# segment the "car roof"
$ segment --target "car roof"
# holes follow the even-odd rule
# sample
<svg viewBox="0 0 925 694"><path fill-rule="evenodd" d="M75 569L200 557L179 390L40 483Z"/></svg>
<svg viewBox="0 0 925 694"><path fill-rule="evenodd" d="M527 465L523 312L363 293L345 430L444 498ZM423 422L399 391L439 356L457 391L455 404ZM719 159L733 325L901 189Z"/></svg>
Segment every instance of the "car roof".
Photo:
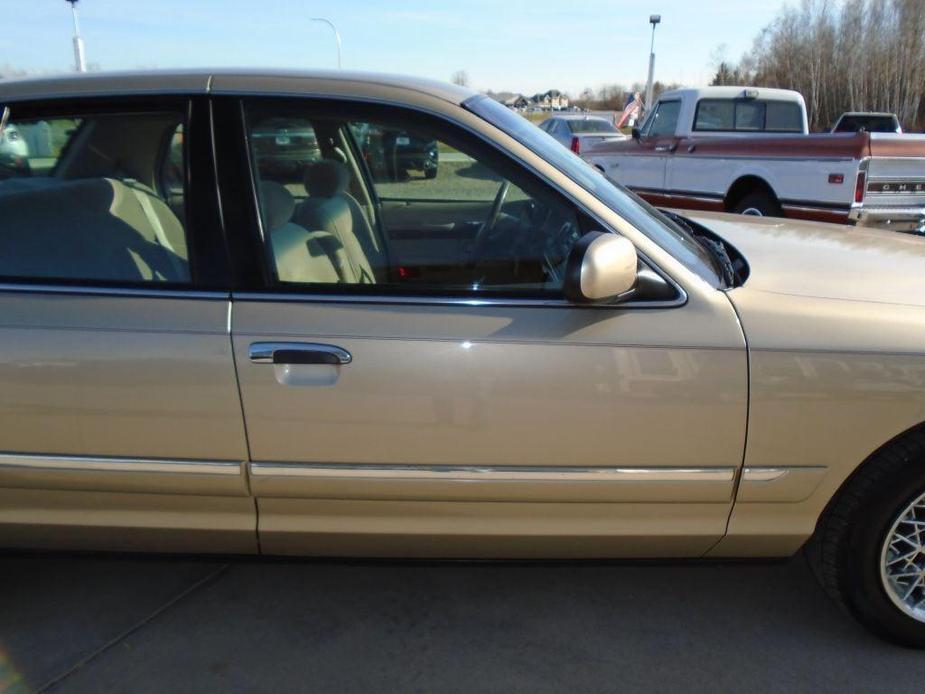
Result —
<svg viewBox="0 0 925 694"><path fill-rule="evenodd" d="M699 99L708 98L714 98L731 99L744 96L744 91L757 92L757 99L767 99L803 102L802 94L792 90L772 88L737 86L712 86L697 88L683 88L663 92L657 99L692 97Z"/></svg>
<svg viewBox="0 0 925 694"><path fill-rule="evenodd" d="M867 112L869 111L862 112L846 112L841 114L840 118L847 117L884 117L897 118L896 114L889 112Z"/></svg>
<svg viewBox="0 0 925 694"><path fill-rule="evenodd" d="M569 114L557 115L553 117L565 120L582 120L591 119L608 121L606 117L600 115L592 114L573 113Z"/></svg>
<svg viewBox="0 0 925 694"><path fill-rule="evenodd" d="M477 93L463 87L421 78L364 72L237 69L200 69L80 73L0 80L0 101L13 101L76 97L154 94L262 94L288 94L336 96L357 95L374 97L390 90L432 96L458 105Z"/></svg>

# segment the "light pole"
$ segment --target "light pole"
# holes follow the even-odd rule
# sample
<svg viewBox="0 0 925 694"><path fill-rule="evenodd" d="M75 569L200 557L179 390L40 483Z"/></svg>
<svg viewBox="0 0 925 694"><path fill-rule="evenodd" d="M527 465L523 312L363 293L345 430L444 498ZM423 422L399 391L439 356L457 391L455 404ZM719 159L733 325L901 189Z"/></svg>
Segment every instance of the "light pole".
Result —
<svg viewBox="0 0 925 694"><path fill-rule="evenodd" d="M649 21L652 26L652 30L650 50L648 76L645 101L645 107L647 112L651 109L653 98L653 94L654 82L653 84L655 59L654 48L654 39L656 26L661 22L661 15L650 15Z"/></svg>
<svg viewBox="0 0 925 694"><path fill-rule="evenodd" d="M74 28L73 47L75 63L75 68L77 72L86 72L86 63L83 38L80 36L77 6L78 0L65 0L71 5Z"/></svg>
<svg viewBox="0 0 925 694"><path fill-rule="evenodd" d="M335 25L329 20L325 18L311 18L311 21L323 23L329 26L333 32L337 43L337 63L338 69L342 69L341 42L341 37Z"/></svg>

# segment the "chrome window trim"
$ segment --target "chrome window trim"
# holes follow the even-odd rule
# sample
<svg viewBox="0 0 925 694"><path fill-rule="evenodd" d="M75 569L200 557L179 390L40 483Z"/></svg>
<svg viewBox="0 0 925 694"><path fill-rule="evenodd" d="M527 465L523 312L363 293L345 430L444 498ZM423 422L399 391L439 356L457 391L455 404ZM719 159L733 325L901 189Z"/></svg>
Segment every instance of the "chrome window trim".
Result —
<svg viewBox="0 0 925 694"><path fill-rule="evenodd" d="M316 293L308 291L303 293L259 292L244 291L232 293L232 299L236 301L314 303L425 305L483 307L504 307L607 310L676 308L687 303L687 293L672 301L630 302L614 304L575 304L563 299L521 299L498 297L483 298L469 297L385 295L359 295Z"/></svg>
<svg viewBox="0 0 925 694"><path fill-rule="evenodd" d="M167 298L180 299L187 298L211 300L230 300L230 293L223 291L187 289L158 289L72 285L43 284L0 282L0 293L48 294L53 295L59 294L89 296L114 296L148 298Z"/></svg>
<svg viewBox="0 0 925 694"><path fill-rule="evenodd" d="M253 92L241 93L221 91L210 91L210 95L233 96L241 100L243 106L248 99L270 99L289 98L303 100L332 101L344 101L360 105L368 104L408 110L447 122L480 141L500 154L516 162L542 183L564 197L582 213L607 232L622 235L609 224L605 223L559 184L549 179L532 165L513 152L503 148L480 132L442 112L388 99L319 93ZM301 300L322 301L328 300L355 303L425 303L458 305L473 301L486 302L490 305L575 307L592 308L600 306L572 304L564 300L538 300L510 298L494 299L463 298L459 299L434 297L434 302L428 297L409 301L399 295L378 297L371 301L367 297L339 296L307 292L311 298ZM688 294L678 281L637 248L637 254L650 268L676 290L678 298L669 302L628 302L618 306L622 308L673 308L685 305L688 300ZM256 179L245 122L245 135L248 152L248 172L252 193L256 196ZM487 124L516 142L516 140L476 114L466 110L461 103L447 102ZM257 219L258 229L265 250L263 223L258 211ZM618 210L610 210L628 226L636 229ZM274 287L268 290L275 294L288 295ZM235 296L256 295L254 291ZM584 190L589 196L595 197L590 191ZM642 236L649 238L645 233L638 231ZM652 244L659 246L653 239Z"/></svg>

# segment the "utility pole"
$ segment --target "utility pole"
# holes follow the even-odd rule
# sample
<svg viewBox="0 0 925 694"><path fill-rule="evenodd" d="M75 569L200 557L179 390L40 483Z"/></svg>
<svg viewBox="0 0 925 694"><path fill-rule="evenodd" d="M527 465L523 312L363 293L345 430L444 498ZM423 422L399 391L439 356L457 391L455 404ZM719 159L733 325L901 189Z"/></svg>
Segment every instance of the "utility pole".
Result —
<svg viewBox="0 0 925 694"><path fill-rule="evenodd" d="M655 52L654 54L654 40L656 27L661 21L661 15L651 15L649 21L652 26L651 42L650 49L648 77L646 90L645 103L646 113L651 109L653 100Z"/></svg>
<svg viewBox="0 0 925 694"><path fill-rule="evenodd" d="M65 0L71 5L74 28L73 47L75 63L75 68L77 72L86 72L86 62L83 38L80 35L77 5L78 0Z"/></svg>
<svg viewBox="0 0 925 694"><path fill-rule="evenodd" d="M338 69L342 69L341 42L341 37L335 25L329 20L325 18L311 18L311 22L318 22L323 23L329 26L333 32L336 40L337 48L337 63Z"/></svg>

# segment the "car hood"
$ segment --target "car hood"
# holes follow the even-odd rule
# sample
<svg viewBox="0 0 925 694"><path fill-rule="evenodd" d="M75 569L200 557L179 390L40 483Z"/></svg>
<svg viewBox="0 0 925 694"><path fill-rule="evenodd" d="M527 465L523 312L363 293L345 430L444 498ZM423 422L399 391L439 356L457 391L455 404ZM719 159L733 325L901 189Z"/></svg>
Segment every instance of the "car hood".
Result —
<svg viewBox="0 0 925 694"><path fill-rule="evenodd" d="M678 211L683 215L714 232L741 252L749 265L750 272L744 286L748 290L802 297L904 305L925 306L925 238L907 234L876 229L809 222L788 219L752 217L725 214Z"/></svg>

